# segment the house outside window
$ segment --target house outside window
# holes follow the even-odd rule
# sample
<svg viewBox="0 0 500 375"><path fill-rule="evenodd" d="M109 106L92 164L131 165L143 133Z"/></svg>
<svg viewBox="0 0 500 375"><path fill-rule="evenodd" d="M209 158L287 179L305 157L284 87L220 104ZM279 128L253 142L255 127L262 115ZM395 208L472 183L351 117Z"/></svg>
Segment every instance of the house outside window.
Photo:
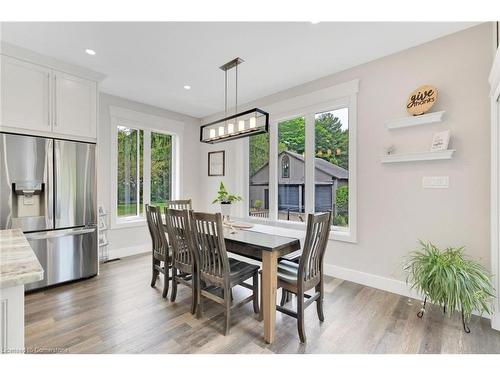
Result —
<svg viewBox="0 0 500 375"><path fill-rule="evenodd" d="M289 156L285 154L281 158L282 177L283 178L290 178L290 161Z"/></svg>

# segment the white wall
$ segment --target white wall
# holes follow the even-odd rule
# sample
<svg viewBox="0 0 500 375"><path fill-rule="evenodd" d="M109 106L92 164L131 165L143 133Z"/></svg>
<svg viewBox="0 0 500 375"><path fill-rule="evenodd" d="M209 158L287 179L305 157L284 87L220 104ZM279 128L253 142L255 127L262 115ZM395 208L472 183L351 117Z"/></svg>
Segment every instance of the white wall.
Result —
<svg viewBox="0 0 500 375"><path fill-rule="evenodd" d="M198 209L197 204L199 165L198 161L199 157L196 151L199 143L199 120L188 116L110 95L100 93L99 108L98 149L98 195L99 205L104 206L107 212L111 212L111 201L110 180L111 170L110 159L112 150L110 146L111 125L110 106L119 107L147 114L184 122L185 126L183 136L184 144L180 145L181 154L183 159L182 178L182 190L180 194L180 198L192 198L194 208ZM140 252L150 251L151 247L149 233L145 223L139 226L115 229L109 229L107 233L110 246L110 258L125 256Z"/></svg>
<svg viewBox="0 0 500 375"><path fill-rule="evenodd" d="M417 247L417 239L430 240L441 246L465 246L468 254L490 268L489 241L489 157L490 144L488 86L487 79L493 56L491 22L401 52L270 96L241 107L248 108L257 106L265 110L278 102L355 79L360 79L360 90L358 96L358 154L358 213L357 243L330 241L325 260L327 271L341 277L406 294L401 267L406 254ZM200 147L200 158L202 166L200 200L202 209L214 211L218 208L209 204L221 179L237 193L242 193L241 181L246 172L243 140ZM431 84L439 88L439 98L432 111L446 110L444 123L388 132L384 126L384 121L406 116L405 103L408 94L421 84ZM379 163L386 145L394 144L398 152L429 150L433 132L451 128L452 138L450 147L457 150L452 160L388 165ZM207 151L226 149L226 174L224 178L206 176ZM449 176L450 185L449 189L422 189L423 176ZM243 212L246 202L238 208L238 213ZM212 116L202 120L207 122L217 116Z"/></svg>

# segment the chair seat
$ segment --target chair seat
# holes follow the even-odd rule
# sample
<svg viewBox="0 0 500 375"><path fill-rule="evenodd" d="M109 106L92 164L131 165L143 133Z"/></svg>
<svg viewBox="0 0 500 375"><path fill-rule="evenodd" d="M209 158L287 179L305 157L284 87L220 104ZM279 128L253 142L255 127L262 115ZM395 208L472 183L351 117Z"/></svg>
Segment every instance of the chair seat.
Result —
<svg viewBox="0 0 500 375"><path fill-rule="evenodd" d="M300 258L302 254L302 249L300 249L296 251L286 255L280 258L280 260L285 260L297 263L299 263Z"/></svg>
<svg viewBox="0 0 500 375"><path fill-rule="evenodd" d="M233 279L237 279L242 277L247 274L250 278L254 272L260 268L258 265L255 265L241 261L231 258L229 258L230 272L230 278Z"/></svg>
<svg viewBox="0 0 500 375"><path fill-rule="evenodd" d="M287 260L283 260L278 263L277 268L277 278L289 284L296 284L298 279L299 264L292 261Z"/></svg>

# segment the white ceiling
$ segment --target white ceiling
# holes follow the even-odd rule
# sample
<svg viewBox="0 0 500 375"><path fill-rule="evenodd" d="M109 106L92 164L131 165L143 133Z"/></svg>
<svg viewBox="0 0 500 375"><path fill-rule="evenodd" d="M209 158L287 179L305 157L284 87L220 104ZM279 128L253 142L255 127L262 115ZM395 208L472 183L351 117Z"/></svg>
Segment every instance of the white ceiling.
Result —
<svg viewBox="0 0 500 375"><path fill-rule="evenodd" d="M101 91L197 117L202 117L221 111L224 106L224 73L217 67L238 56L246 61L239 67L239 102L244 103L402 50L469 27L476 23L454 22L426 23L352 22L325 22L314 24L305 22L239 23L176 23L172 22L150 23L139 22L31 23L2 23L1 38L7 42L103 73L108 77L101 83ZM88 48L94 49L98 53L92 57L83 52ZM192 85L192 90L184 90L183 85Z"/></svg>

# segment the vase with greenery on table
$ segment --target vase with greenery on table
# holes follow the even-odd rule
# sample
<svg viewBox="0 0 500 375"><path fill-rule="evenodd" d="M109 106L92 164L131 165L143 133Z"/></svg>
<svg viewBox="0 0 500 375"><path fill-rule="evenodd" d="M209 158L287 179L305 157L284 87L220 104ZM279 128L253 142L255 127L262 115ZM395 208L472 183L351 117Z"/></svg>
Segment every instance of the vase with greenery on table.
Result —
<svg viewBox="0 0 500 375"><path fill-rule="evenodd" d="M421 309L417 315L421 318L424 314L427 301L440 306L449 317L456 311L461 311L463 328L465 332L469 333L468 323L474 310L479 313L491 313L491 303L494 295L491 280L491 276L485 268L477 262L464 256L464 248L448 248L441 250L431 243L419 242L422 248L409 254L408 260L404 268L408 273L407 284L425 298Z"/></svg>
<svg viewBox="0 0 500 375"><path fill-rule="evenodd" d="M228 222L230 221L229 217L231 213L231 204L238 201L243 201L242 197L234 194L229 193L223 183L224 182L220 182L219 190L218 190L216 198L212 202L213 204L220 203L221 207L221 212L225 221Z"/></svg>

